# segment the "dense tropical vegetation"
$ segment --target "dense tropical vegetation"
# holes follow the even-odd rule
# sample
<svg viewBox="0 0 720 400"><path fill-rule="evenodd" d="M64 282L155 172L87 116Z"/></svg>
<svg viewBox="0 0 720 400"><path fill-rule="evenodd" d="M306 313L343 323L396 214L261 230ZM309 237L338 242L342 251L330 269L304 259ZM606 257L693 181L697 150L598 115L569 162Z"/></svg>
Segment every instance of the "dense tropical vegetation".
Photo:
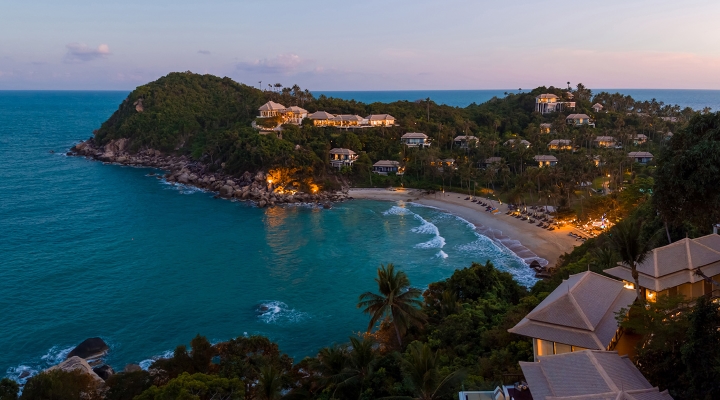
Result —
<svg viewBox="0 0 720 400"><path fill-rule="evenodd" d="M20 397L64 399L90 398L123 399L452 399L459 389L491 389L508 376L521 373L517 362L533 359L531 340L506 332L570 275L590 269L598 273L621 262L633 271L653 247L711 232L713 223L720 222L720 113L696 112L656 102L638 102L625 95L592 92L580 84L572 91L577 111L593 115L597 128L567 126L564 112L544 115L534 112L534 96L547 92L563 96L567 90L544 87L461 109L426 101L365 104L313 95L296 87L261 91L221 78L178 72L136 89L95 135L102 142L126 136L137 149L146 146L184 153L232 172L283 165L317 177L339 175L356 185L370 185L369 166L378 159L394 159L406 164L405 177L372 177L373 185L399 184L427 187L448 184L462 190L489 189L516 202L540 203L548 201L581 217L605 214L619 224L562 257L550 278L525 289L509 274L495 269L491 263L476 263L421 291L411 286L410 278L392 264L378 267L378 291L359 294L358 307L370 317L368 333L322 349L313 357L293 361L266 337L244 336L213 345L200 335L176 349L171 358L157 360L148 371L123 372L111 376L103 393L95 392L97 383L75 373L57 371L42 373L28 380ZM703 297L688 305L680 298L660 297L656 302L635 305L620 323L628 330L641 336L636 364L652 384L668 389L676 399L720 397L720 315L717 304ZM281 138L259 134L250 128L258 106L268 100L334 113L390 113L398 119L399 127L366 129L355 132L309 126L286 126ZM533 168L532 155L545 152L549 138L570 139L576 152L555 153L560 162L555 168ZM351 171L337 172L327 166L327 150L334 146L350 148L362 154ZM402 149L397 139L406 131L423 131L434 139L432 148L423 150ZM629 149L649 150L657 157L649 166L632 165L626 154ZM615 136L625 149L598 149L591 146L594 135ZM477 136L480 146L466 150L454 148L453 137L464 134ZM6 378L0 382L0 400L17 399L18 385ZM439 158L455 158L457 169L439 169L431 163ZM600 181L612 190L602 195L579 183ZM504 160L494 168L478 168L480 162L494 155ZM503 146L508 139L526 139L532 147ZM634 145L632 138L640 132L650 137L646 144ZM551 123L553 134L541 133L540 123ZM592 113L591 105L602 102L606 112Z"/></svg>

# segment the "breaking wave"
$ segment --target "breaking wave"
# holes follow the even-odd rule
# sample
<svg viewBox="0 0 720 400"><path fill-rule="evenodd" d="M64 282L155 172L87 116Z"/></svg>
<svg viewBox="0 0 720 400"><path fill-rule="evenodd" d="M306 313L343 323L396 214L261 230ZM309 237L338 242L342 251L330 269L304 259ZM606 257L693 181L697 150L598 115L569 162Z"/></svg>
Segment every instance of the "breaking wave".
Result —
<svg viewBox="0 0 720 400"><path fill-rule="evenodd" d="M294 323L299 322L308 318L309 314L292 309L285 303L280 301L279 301L266 301L260 303L256 308L256 313L259 319L264 322L269 324L274 323Z"/></svg>

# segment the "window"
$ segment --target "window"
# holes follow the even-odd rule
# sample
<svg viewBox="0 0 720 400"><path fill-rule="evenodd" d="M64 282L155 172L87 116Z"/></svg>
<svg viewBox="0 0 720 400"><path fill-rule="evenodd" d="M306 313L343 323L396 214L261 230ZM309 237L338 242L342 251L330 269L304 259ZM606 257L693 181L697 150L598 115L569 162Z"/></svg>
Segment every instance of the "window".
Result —
<svg viewBox="0 0 720 400"><path fill-rule="evenodd" d="M570 345L563 344L559 343L555 343L555 354L561 354L568 353L572 352L572 346Z"/></svg>
<svg viewBox="0 0 720 400"><path fill-rule="evenodd" d="M540 356L553 355L554 353L554 343L550 341L547 341L539 339L535 339L536 343L535 344L536 356Z"/></svg>

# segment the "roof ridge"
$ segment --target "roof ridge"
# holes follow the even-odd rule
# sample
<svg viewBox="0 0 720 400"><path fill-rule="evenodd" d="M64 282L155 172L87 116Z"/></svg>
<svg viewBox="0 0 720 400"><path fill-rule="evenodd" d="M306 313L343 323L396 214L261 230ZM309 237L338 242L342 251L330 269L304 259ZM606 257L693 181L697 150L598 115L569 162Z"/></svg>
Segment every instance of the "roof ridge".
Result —
<svg viewBox="0 0 720 400"><path fill-rule="evenodd" d="M592 350L588 352L588 357L595 367L596 367L599 374L603 379L611 390L618 391L620 390L615 383L609 376L597 359L594 353L597 352Z"/></svg>
<svg viewBox="0 0 720 400"><path fill-rule="evenodd" d="M582 282L591 274L586 272L575 284L572 288L573 290L568 290L567 294L576 310L580 315L582 319L585 323L588 329L589 330L594 332L594 326L591 324L584 311L580 306L575 297L573 293L574 288L578 286Z"/></svg>

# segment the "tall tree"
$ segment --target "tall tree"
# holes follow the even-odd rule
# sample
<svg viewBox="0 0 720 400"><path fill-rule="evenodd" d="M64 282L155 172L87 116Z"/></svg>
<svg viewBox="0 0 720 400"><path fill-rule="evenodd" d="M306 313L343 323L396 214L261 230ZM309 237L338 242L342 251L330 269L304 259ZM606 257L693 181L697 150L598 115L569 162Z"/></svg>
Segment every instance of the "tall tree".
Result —
<svg viewBox="0 0 720 400"><path fill-rule="evenodd" d="M437 351L433 352L428 344L415 341L409 345L404 358L401 363L403 371L407 378L410 382L417 400L432 400L442 398L455 382L461 379L464 375L463 370L457 370L453 372L442 374L439 368L439 359Z"/></svg>
<svg viewBox="0 0 720 400"><path fill-rule="evenodd" d="M410 287L410 282L406 274L401 271L396 271L394 266L391 262L388 266L382 265L378 269L378 276L375 280L378 284L379 294L368 292L361 294L359 298L358 308L363 308L363 312L372 315L368 327L368 333L383 318L390 317L396 333L399 345L402 345L402 337L409 327L413 325L419 325L427 318L421 310L422 303L419 299L422 293L419 289Z"/></svg>
<svg viewBox="0 0 720 400"><path fill-rule="evenodd" d="M644 302L641 292L639 282L639 275L636 267L643 262L654 245L654 237L646 240L642 236L642 221L628 221L622 222L615 226L609 237L612 248L618 255L624 265L630 268L636 291L638 300Z"/></svg>

